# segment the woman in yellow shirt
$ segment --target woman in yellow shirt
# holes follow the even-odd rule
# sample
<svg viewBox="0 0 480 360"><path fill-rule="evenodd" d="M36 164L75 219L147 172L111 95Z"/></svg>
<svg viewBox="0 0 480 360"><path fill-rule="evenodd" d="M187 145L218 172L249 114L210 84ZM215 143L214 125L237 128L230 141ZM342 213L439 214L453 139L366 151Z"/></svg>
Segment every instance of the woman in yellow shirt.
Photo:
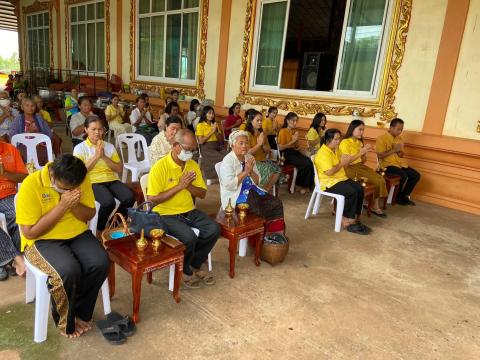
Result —
<svg viewBox="0 0 480 360"><path fill-rule="evenodd" d="M375 195L374 208L370 210L374 214L380 217L386 217L386 215L381 209L379 205L379 199L387 197L388 193L384 177L379 174L369 167L365 165L366 159L366 154L369 150L373 150L373 146L368 144L364 145L363 140L363 136L365 128L364 121L356 119L351 122L343 140L340 142L339 149L341 154L350 156L349 164L345 169L347 176L351 179L364 177L368 178L368 182L375 185Z"/></svg>
<svg viewBox="0 0 480 360"><path fill-rule="evenodd" d="M248 153L254 156L260 175L260 181L259 185L268 192L270 192L272 188L278 181L282 174L281 168L275 163L267 158L270 153L270 147L262 128L262 115L259 111L252 109L248 111L246 130L249 134L249 142L250 148Z"/></svg>
<svg viewBox="0 0 480 360"><path fill-rule="evenodd" d="M277 146L275 138L277 137L278 129L278 125L275 119L278 113L278 108L274 106L270 106L268 109L266 118L262 122L262 128L267 136L269 144L271 148L277 150Z"/></svg>
<svg viewBox="0 0 480 360"><path fill-rule="evenodd" d="M325 114L321 113L317 113L314 117L311 125L306 135L306 139L308 144L311 156L317 152L320 147L320 140L324 133L326 125L327 120Z"/></svg>
<svg viewBox="0 0 480 360"><path fill-rule="evenodd" d="M115 207L115 199L120 200L119 212L126 217L128 208L133 206L135 199L130 189L120 181L118 175L122 172L123 166L122 162L114 146L111 144L102 140L105 130L103 120L95 116L88 116L85 121L85 131L87 135L87 139L74 147L73 154L84 162L88 172L89 179L91 183L96 201L100 203L97 228L100 231L104 230L108 219Z"/></svg>
<svg viewBox="0 0 480 360"><path fill-rule="evenodd" d="M343 195L345 199L342 222L342 226L349 232L365 235L369 233L370 229L359 221L363 204L364 194L363 187L358 183L348 178L344 169L349 163L351 159L351 155L344 155L341 159L338 149L341 137L341 132L337 129L327 129L322 139L321 146L314 159L314 163L316 168L321 190L337 194Z"/></svg>
<svg viewBox="0 0 480 360"><path fill-rule="evenodd" d="M123 107L119 103L120 100L118 95L113 95L111 102L112 103L106 107L105 113L106 119L108 123L109 129L114 132L114 137L117 138L121 134L128 133L132 133L133 131L131 124L124 123L123 119L125 114Z"/></svg>
<svg viewBox="0 0 480 360"><path fill-rule="evenodd" d="M227 153L223 146L223 134L220 132L215 120L215 113L213 107L209 106L205 106L200 117L199 123L198 123L195 134L200 147L202 159L201 164L201 169L206 179L216 179L217 176L215 168L215 164L222 161L223 158Z"/></svg>
<svg viewBox="0 0 480 360"><path fill-rule="evenodd" d="M283 126L278 133L278 149L283 155L287 163L291 164L297 168L298 172L296 180L296 184L298 187L301 194L304 194L310 191L314 182L314 174L313 165L310 159L297 150L299 149L298 141L298 132L296 131L296 127L298 120L297 114L293 112L289 112L285 117Z"/></svg>

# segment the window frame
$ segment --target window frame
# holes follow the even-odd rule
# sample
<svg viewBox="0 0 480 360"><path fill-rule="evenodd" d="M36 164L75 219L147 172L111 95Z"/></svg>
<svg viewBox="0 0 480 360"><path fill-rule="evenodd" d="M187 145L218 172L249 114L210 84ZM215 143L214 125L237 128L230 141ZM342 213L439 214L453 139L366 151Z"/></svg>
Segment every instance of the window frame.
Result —
<svg viewBox="0 0 480 360"><path fill-rule="evenodd" d="M107 54L108 50L107 39L107 7L108 5L106 0L93 0L79 3L68 4L67 19L68 24L69 44L68 48L70 65L70 70L83 74L94 73L107 74L108 63L107 62ZM86 38L85 45L85 56L86 64L85 62L86 69L73 68L74 61L73 54L73 47L72 26L77 25L77 36L78 34L78 25L85 25L85 34ZM95 24L95 57L94 55L95 62L95 69L88 69L88 36L87 32L88 27L87 24ZM100 23L103 22L104 30L104 62L103 71L98 71L98 56L97 52L98 48L97 43L97 28L96 24ZM71 20L71 13L73 8L77 8L77 18L78 16L78 8L83 7L85 8L85 20L79 21L78 20L74 21ZM95 18L92 20L87 20L87 6L94 3ZM103 3L104 8L103 13L103 18L99 19L96 19L97 3Z"/></svg>
<svg viewBox="0 0 480 360"><path fill-rule="evenodd" d="M50 20L51 15L49 10L41 10L36 12L26 13L25 16L26 42L27 58L26 56L28 67L29 69L33 69L33 65L30 62L30 52L31 50L29 45L30 37L30 31L33 30L37 32L37 41L38 39L38 30L48 30L48 34L47 45L49 53L48 58L44 53L44 57L47 63L36 67L37 68L51 68L52 64L51 63L52 54L51 53L52 50L51 45L51 35L52 37L50 26L51 18ZM48 24L41 27L37 26L33 27L28 27L28 20L30 16L33 20L33 16L37 16L41 14L44 16L46 13L48 17ZM40 46L38 44L37 49L37 58L40 58L39 53Z"/></svg>
<svg viewBox="0 0 480 360"><path fill-rule="evenodd" d="M380 84L387 60L387 53L390 35L393 27L393 17L395 9L395 0L386 0L387 3L384 11L382 32L380 45L377 51L377 55L373 79L370 92L365 91L347 90L338 89L338 85L341 65L344 56L343 51L346 31L351 10L351 5L353 0L347 0L342 29L341 39L337 61L335 67L335 71L334 82L332 91L309 90L280 88L283 66L285 46L286 34L288 27L288 20L291 0L258 0L256 4L255 12L259 15L255 17L255 22L253 30L253 37L251 57L251 68L248 83L248 93L267 93L280 96L296 96L307 98L315 97L329 99L342 99L373 100L378 99L381 91ZM282 53L277 86L261 85L256 85L255 82L257 70L257 59L260 36L261 19L263 14L263 5L278 2L287 2L287 6L282 45Z"/></svg>
<svg viewBox="0 0 480 360"><path fill-rule="evenodd" d="M135 52L135 67L134 69L136 81L188 86L196 86L199 76L200 46L202 37L201 32L202 12L203 0L199 0L199 6L185 9L184 10L183 5L185 0L182 0L181 8L176 10L167 10L167 1L165 1L165 6L163 11L151 12L140 14L139 11L140 0L135 0L135 32L134 36ZM167 30L167 15L181 14L181 22L180 45L180 49L182 48L183 34L183 14L188 14L191 13L198 13L196 52L195 77L194 79L182 79L178 78L141 75L139 73L140 39L139 40L140 20L142 18L151 18L155 16L164 16L164 25L163 60L163 73L165 76L165 71L166 61L165 61ZM181 74L181 65L182 57L180 52L179 61L179 77ZM150 32L150 45L152 41L151 32ZM149 62L149 69L151 66L151 62ZM151 28L151 20L150 22L150 30Z"/></svg>

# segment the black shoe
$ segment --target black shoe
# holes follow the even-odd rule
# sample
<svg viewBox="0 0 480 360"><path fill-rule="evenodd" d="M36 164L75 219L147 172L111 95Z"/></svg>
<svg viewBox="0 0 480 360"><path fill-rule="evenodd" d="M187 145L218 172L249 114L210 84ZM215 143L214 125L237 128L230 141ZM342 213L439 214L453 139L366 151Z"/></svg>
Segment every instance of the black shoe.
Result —
<svg viewBox="0 0 480 360"><path fill-rule="evenodd" d="M7 269L6 271L5 267L0 267L0 281L3 281L7 280L9 275L8 274Z"/></svg>
<svg viewBox="0 0 480 360"><path fill-rule="evenodd" d="M416 203L413 201L409 199L406 201L406 204L412 206L416 206Z"/></svg>
<svg viewBox="0 0 480 360"><path fill-rule="evenodd" d="M358 222L357 225L359 225L363 230L365 232L368 234L373 230L364 224L360 222Z"/></svg>
<svg viewBox="0 0 480 360"><path fill-rule="evenodd" d="M404 206L408 205L408 201L410 200L402 200L398 199L394 202L399 205Z"/></svg>
<svg viewBox="0 0 480 360"><path fill-rule="evenodd" d="M5 266L5 267L9 275L10 276L12 277L17 276L16 270L15 267L14 268L12 264L8 265Z"/></svg>
<svg viewBox="0 0 480 360"><path fill-rule="evenodd" d="M363 224L359 224L355 223L357 224L351 224L347 226L346 230L353 233L361 235L367 235L368 233Z"/></svg>

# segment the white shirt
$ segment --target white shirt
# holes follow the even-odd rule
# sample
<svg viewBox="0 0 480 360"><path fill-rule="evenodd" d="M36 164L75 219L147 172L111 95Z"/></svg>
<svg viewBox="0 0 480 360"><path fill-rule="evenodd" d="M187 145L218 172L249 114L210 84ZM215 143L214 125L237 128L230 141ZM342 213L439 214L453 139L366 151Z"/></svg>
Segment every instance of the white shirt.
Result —
<svg viewBox="0 0 480 360"><path fill-rule="evenodd" d="M81 112L79 112L71 116L70 123L70 127L72 138L78 139L83 141L85 133L83 132L79 135L73 135L73 131L78 127L82 125L84 125L86 118Z"/></svg>
<svg viewBox="0 0 480 360"><path fill-rule="evenodd" d="M131 112L130 116L130 120L132 125L136 125L135 124L141 116L141 113L139 109L137 108L136 108ZM146 118L151 122L152 120L151 113L147 111L145 114ZM142 121L138 124L135 126L147 125L147 124L143 118Z"/></svg>
<svg viewBox="0 0 480 360"><path fill-rule="evenodd" d="M221 201L222 210L226 208L230 198L231 200L231 204L234 208L241 189L242 183L238 181L238 176L242 171L242 163L238 159L235 153L231 150L224 158L221 164L219 177ZM260 181L261 180L259 172L255 164L253 171L258 175ZM246 160L254 157L248 153L245 157Z"/></svg>

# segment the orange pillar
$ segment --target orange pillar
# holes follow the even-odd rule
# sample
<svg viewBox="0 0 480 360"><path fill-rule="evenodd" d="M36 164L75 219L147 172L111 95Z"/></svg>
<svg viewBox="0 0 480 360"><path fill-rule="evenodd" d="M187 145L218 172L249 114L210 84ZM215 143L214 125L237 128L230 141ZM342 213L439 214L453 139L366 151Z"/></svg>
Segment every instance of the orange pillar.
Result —
<svg viewBox="0 0 480 360"><path fill-rule="evenodd" d="M231 14L232 0L222 0L221 20L220 31L219 50L219 54L217 72L217 76L216 93L215 104L220 107L224 105L224 100L228 54L229 33L230 25Z"/></svg>

